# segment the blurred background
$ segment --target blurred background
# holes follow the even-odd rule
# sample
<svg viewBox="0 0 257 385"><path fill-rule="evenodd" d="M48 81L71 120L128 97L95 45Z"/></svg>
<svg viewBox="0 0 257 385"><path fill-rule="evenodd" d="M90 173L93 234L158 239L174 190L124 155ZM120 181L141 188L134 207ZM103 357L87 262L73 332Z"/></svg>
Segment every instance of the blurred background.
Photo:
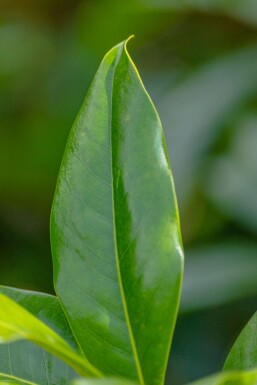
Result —
<svg viewBox="0 0 257 385"><path fill-rule="evenodd" d="M176 328L167 377L167 384L178 385L220 369L231 346L241 329L257 308L257 56L257 1L252 0L132 0L125 2L114 0L61 0L0 0L0 273L1 284L53 293L52 268L49 240L49 216L57 174L68 133L99 63L106 51L132 33L137 36L129 45L130 53L157 108L162 120L176 185L186 257L185 278L179 320Z"/></svg>

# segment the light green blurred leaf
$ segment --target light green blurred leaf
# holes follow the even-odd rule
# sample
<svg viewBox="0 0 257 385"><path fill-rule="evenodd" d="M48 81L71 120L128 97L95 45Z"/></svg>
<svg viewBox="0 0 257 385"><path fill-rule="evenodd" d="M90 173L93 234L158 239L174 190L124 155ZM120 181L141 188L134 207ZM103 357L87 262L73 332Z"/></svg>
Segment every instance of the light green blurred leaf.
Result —
<svg viewBox="0 0 257 385"><path fill-rule="evenodd" d="M28 340L36 344L64 361L80 374L86 376L100 376L99 372L83 357L78 354L59 336L55 332L34 316L15 302L3 294L0 294L0 343L7 343L22 340Z"/></svg>
<svg viewBox="0 0 257 385"><path fill-rule="evenodd" d="M236 372L219 373L193 382L187 385L256 385L257 377L257 371L252 371L246 372L234 371Z"/></svg>
<svg viewBox="0 0 257 385"><path fill-rule="evenodd" d="M3 374L5 373L0 373L0 384L3 385L11 385L15 384L20 385L37 385L36 383L24 380L24 379L11 375Z"/></svg>
<svg viewBox="0 0 257 385"><path fill-rule="evenodd" d="M228 55L204 66L180 83L158 101L158 109L164 126L167 145L170 153L179 201L182 208L186 205L198 176L199 170L205 160L209 148L219 136L221 128L226 120L230 118L245 101L257 91L257 47L253 46Z"/></svg>
<svg viewBox="0 0 257 385"><path fill-rule="evenodd" d="M222 242L194 248L186 251L186 255L185 274L183 284L180 312L185 313L192 311L200 310L252 296L257 294L256 278L257 276L257 244L248 240L242 239L242 240Z"/></svg>
<svg viewBox="0 0 257 385"><path fill-rule="evenodd" d="M56 291L62 303L73 331L83 351L90 361L107 375L117 375L137 380L150 385L162 383L164 376L172 336L177 315L183 267L183 256L175 193L160 120L126 48L125 43L121 43L108 52L98 70L69 137L60 172L51 216L51 237Z"/></svg>
<svg viewBox="0 0 257 385"><path fill-rule="evenodd" d="M137 385L137 383L135 382L133 382L127 379L121 378L113 378L109 377L111 378L94 379L88 378L90 379L79 379L74 381L73 384L74 385Z"/></svg>
<svg viewBox="0 0 257 385"><path fill-rule="evenodd" d="M257 146L257 116L256 111L244 111L241 116L237 116L232 138L228 152L224 154L209 160L208 171L204 172L203 184L205 192L214 204L228 216L245 228L257 234L257 208L256 201L257 179L256 167L257 159L257 154L256 150Z"/></svg>
<svg viewBox="0 0 257 385"><path fill-rule="evenodd" d="M67 365L43 349L28 341L20 341L13 343L7 343L0 346L0 371L16 376L30 382L35 382L41 385L56 384L68 385L72 379L76 378L77 374ZM50 327L63 338L76 350L78 349L76 342L70 329L58 299L50 295L0 286L0 292L12 299Z"/></svg>

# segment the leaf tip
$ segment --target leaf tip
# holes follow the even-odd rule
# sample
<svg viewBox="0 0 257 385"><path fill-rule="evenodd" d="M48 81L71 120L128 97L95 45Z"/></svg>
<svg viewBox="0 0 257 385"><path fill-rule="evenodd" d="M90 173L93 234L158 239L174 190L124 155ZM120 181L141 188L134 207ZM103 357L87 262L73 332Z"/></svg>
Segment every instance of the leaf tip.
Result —
<svg viewBox="0 0 257 385"><path fill-rule="evenodd" d="M133 34L131 35L123 42L124 48L126 52L127 53L128 53L127 50L127 46L128 42L131 42L129 41L135 38L135 35Z"/></svg>
<svg viewBox="0 0 257 385"><path fill-rule="evenodd" d="M133 34L131 35L125 40L125 44L127 44L130 40L135 38L135 35Z"/></svg>

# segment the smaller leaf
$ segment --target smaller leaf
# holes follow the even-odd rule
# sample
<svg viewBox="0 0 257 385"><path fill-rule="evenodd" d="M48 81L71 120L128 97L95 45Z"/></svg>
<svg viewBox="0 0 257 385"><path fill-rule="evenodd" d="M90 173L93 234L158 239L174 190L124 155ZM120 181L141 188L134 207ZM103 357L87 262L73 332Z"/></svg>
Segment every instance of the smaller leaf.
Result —
<svg viewBox="0 0 257 385"><path fill-rule="evenodd" d="M105 378L97 379L93 378L85 379L78 379L72 382L74 383L71 384L76 385L137 385L137 383L135 382L133 382L127 379L121 378L114 378L108 377L110 378Z"/></svg>
<svg viewBox="0 0 257 385"><path fill-rule="evenodd" d="M43 385L55 384L70 385L71 381L78 377L76 372L68 365L40 347L29 341L22 340L18 342L5 344L0 345L0 372L20 378L26 381ZM59 301L56 297L48 294L7 287L0 285L0 292L10 298L52 329L68 343L76 352L80 352Z"/></svg>
<svg viewBox="0 0 257 385"><path fill-rule="evenodd" d="M224 365L224 370L242 370L257 369L257 312L256 312L242 331L231 349Z"/></svg>
<svg viewBox="0 0 257 385"><path fill-rule="evenodd" d="M188 384L189 385L256 385L257 377L257 371L251 371L247 372L247 371L243 372L237 371L233 371L229 372L226 372L220 373L206 377Z"/></svg>
<svg viewBox="0 0 257 385"><path fill-rule="evenodd" d="M0 294L0 343L4 343L26 339L41 347L64 361L81 375L84 376L101 376L98 370L89 363L86 358L81 356L74 352L68 344L50 328L12 300L3 294Z"/></svg>

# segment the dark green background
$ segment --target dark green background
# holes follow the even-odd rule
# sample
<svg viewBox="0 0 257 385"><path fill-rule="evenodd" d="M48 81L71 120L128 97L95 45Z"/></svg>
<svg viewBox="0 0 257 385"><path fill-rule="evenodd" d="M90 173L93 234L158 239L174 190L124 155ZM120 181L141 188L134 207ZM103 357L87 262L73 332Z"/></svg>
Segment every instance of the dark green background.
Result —
<svg viewBox="0 0 257 385"><path fill-rule="evenodd" d="M114 45L132 34L137 36L129 45L129 49L163 121L177 191L186 258L186 271L180 318L177 325L168 373L167 383L178 385L221 368L229 348L242 327L257 308L257 61L257 4L255 0L193 1L152 0L114 1L0 0L0 272L0 284L52 292L52 267L49 242L49 216L57 174L68 133L92 78L104 54Z"/></svg>

